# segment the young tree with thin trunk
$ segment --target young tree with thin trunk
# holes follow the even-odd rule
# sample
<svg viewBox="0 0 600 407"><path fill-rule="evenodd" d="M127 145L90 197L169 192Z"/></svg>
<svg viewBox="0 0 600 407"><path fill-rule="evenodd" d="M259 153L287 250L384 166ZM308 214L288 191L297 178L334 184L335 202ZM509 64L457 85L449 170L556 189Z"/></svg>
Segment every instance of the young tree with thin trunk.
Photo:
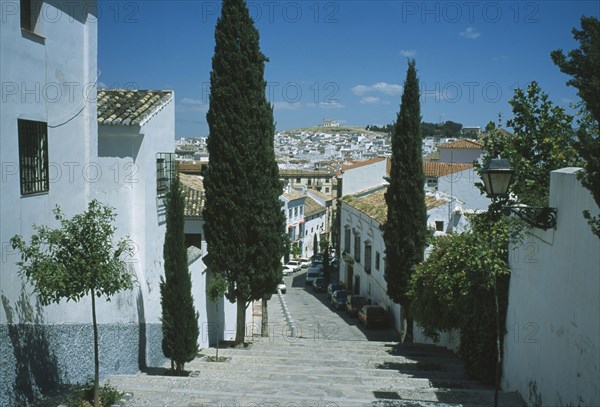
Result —
<svg viewBox="0 0 600 407"><path fill-rule="evenodd" d="M385 277L387 284L387 293L395 302L400 304L402 308L403 342L412 342L412 320L409 316L410 297L408 294L410 277L416 265L423 260L426 237L426 212L424 186L424 176L422 164L422 147L419 85L414 60L409 60L400 109L392 136L391 174L388 180L389 184L385 197L387 205L387 220L384 226L384 240L386 248L385 269Z"/></svg>
<svg viewBox="0 0 600 407"><path fill-rule="evenodd" d="M274 151L274 124L272 107L268 102L265 94L264 65L267 59L259 49L259 36L244 0L223 0L222 12L215 29L215 51L212 62L210 104L207 119L210 134L207 143L210 159L204 181L206 201L203 214L208 251L207 266L214 272L222 275L227 283L226 297L237 304L236 344L243 344L245 336L245 311L251 301L270 297L282 275L280 261L285 249L284 231L285 219L279 198L282 193Z"/></svg>
<svg viewBox="0 0 600 407"><path fill-rule="evenodd" d="M166 216L167 224L163 249L165 277L161 277L160 286L162 313L162 330L163 334L162 347L164 355L171 360L171 368L175 375L183 375L185 363L193 360L197 353L197 341L199 333L198 320L198 314L195 310L193 302L191 277L188 267L187 250L185 245L184 224L184 200L178 175L173 178L166 196Z"/></svg>
<svg viewBox="0 0 600 407"><path fill-rule="evenodd" d="M20 271L33 285L39 301L43 305L60 302L64 299L77 302L89 294L91 300L94 346L94 406L99 407L99 360L98 331L96 313L96 299L103 296L108 300L115 294L121 291L133 288L134 277L122 257L133 255L133 247L130 241L124 239L114 244L113 235L116 229L113 225L116 215L111 208L95 200L89 203L87 211L76 215L71 219L66 219L58 206L54 209L55 218L61 225L60 229L52 229L46 226L32 226L35 231L28 246L19 235L15 235L11 240L12 247L21 251Z"/></svg>

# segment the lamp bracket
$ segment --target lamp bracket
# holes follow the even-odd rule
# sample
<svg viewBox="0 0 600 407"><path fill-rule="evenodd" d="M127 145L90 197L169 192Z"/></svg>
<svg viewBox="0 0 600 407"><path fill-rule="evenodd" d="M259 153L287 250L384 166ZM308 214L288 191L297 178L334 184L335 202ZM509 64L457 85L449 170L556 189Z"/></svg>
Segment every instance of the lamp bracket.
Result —
<svg viewBox="0 0 600 407"><path fill-rule="evenodd" d="M506 209L508 209L531 226L545 230L552 229L556 227L557 212L556 208L544 207L518 206L507 206Z"/></svg>

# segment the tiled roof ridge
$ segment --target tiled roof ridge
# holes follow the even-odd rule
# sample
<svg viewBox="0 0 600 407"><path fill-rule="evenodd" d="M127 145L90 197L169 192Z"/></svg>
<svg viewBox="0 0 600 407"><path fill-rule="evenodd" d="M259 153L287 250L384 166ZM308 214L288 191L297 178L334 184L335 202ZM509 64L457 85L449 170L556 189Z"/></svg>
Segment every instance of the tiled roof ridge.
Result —
<svg viewBox="0 0 600 407"><path fill-rule="evenodd" d="M439 148L460 149L483 149L483 144L477 141L470 139L460 139L453 142L438 145L438 150Z"/></svg>
<svg viewBox="0 0 600 407"><path fill-rule="evenodd" d="M386 157L377 157L371 159L360 161L354 162L351 164L342 166L341 169L344 171L357 168L385 160L386 160Z"/></svg>
<svg viewBox="0 0 600 407"><path fill-rule="evenodd" d="M115 125L130 126L137 125L141 126L173 100L174 96L174 90L138 90L116 89L103 89L98 91L97 98L98 122L102 125Z"/></svg>

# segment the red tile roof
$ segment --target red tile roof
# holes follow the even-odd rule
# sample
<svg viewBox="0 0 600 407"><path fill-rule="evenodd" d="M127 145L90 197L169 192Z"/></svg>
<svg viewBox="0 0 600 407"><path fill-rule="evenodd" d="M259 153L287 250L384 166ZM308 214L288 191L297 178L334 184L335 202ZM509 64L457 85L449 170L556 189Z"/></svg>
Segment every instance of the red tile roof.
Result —
<svg viewBox="0 0 600 407"><path fill-rule="evenodd" d="M340 168L344 171L346 171L352 169L357 168L386 160L386 158L384 157L377 157L368 160L353 162L353 163L349 165L345 165Z"/></svg>
<svg viewBox="0 0 600 407"><path fill-rule="evenodd" d="M450 174L468 169L473 168L473 164L461 163L449 163L441 162L430 161L426 162L423 162L423 168L425 177L441 177Z"/></svg>
<svg viewBox="0 0 600 407"><path fill-rule="evenodd" d="M473 140L467 139L460 139L454 142L443 144L438 145L438 149L440 148L455 149L483 149L483 144L479 142Z"/></svg>

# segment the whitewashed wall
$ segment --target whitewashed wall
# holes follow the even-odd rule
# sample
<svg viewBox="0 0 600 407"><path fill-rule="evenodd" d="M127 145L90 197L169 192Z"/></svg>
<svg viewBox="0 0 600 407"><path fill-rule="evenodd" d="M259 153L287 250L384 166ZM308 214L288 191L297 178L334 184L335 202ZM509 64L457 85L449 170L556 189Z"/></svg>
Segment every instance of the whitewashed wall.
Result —
<svg viewBox="0 0 600 407"><path fill-rule="evenodd" d="M482 151L478 149L469 149L447 148L439 148L440 156L439 162L458 163L471 163L474 161L478 160L482 153Z"/></svg>
<svg viewBox="0 0 600 407"><path fill-rule="evenodd" d="M600 239L592 234L582 215L583 209L588 209L597 216L600 212L589 191L581 186L576 177L577 169L566 168L551 173L550 206L558 209L556 230L543 231L534 230L520 246L511 250L510 255L511 276L507 317L502 386L504 390L512 391L517 390L532 406L600 406Z"/></svg>
<svg viewBox="0 0 600 407"><path fill-rule="evenodd" d="M387 184L387 180L385 182L387 161L384 158L383 160L347 170L342 174L342 196L350 195L381 185Z"/></svg>

